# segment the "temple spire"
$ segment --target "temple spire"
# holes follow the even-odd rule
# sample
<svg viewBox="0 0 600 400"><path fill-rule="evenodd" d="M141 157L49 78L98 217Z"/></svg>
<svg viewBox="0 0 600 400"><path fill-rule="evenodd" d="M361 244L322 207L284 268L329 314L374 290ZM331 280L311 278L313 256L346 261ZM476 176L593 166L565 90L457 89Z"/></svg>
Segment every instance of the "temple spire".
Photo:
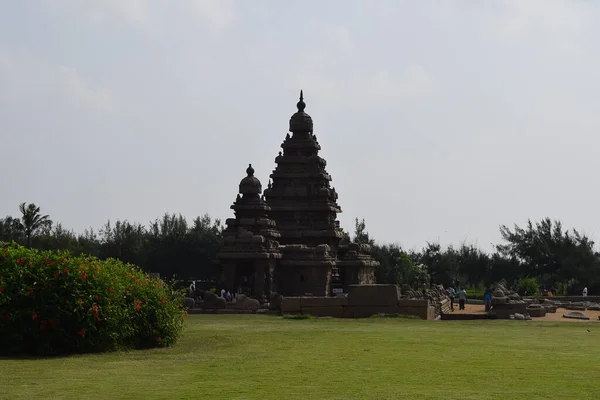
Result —
<svg viewBox="0 0 600 400"><path fill-rule="evenodd" d="M306 106L306 105L303 100L303 90L301 90L300 95L300 99L298 103L297 102L297 107L299 112L303 112Z"/></svg>

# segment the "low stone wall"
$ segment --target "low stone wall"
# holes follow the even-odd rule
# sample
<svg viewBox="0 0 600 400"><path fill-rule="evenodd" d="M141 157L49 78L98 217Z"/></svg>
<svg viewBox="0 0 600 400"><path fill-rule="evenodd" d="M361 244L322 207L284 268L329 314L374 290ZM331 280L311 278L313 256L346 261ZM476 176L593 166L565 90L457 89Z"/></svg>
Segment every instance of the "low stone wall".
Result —
<svg viewBox="0 0 600 400"><path fill-rule="evenodd" d="M398 305L383 305L379 306L371 305L348 305L346 297L335 298L321 297L285 297L282 301L282 305L281 310L282 314L306 314L321 317L350 318L367 318L377 314L397 314L417 316L422 319L429 320L435 319L435 307L429 305L427 300L400 300Z"/></svg>
<svg viewBox="0 0 600 400"><path fill-rule="evenodd" d="M600 303L600 296L585 296L587 297L579 296L540 296L534 298L541 302L545 299L557 302L581 302L585 301L589 302Z"/></svg>
<svg viewBox="0 0 600 400"><path fill-rule="evenodd" d="M350 318L367 318L377 314L397 314L417 316L423 320L435 320L435 307L430 304L428 300L408 300L399 298L399 289L394 285L349 285L348 297L283 297L281 305L281 314L305 314L323 317ZM449 303L442 306L449 308Z"/></svg>
<svg viewBox="0 0 600 400"><path fill-rule="evenodd" d="M516 313L527 314L527 309L528 303L507 303L505 304L497 304L493 305L490 314L494 315L497 319L510 319L510 315L514 315Z"/></svg>

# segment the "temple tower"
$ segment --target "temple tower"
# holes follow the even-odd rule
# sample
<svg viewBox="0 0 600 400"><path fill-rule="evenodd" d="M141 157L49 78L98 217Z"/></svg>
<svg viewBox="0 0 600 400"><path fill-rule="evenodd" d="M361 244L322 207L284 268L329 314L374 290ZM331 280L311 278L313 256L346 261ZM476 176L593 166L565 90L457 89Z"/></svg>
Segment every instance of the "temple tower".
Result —
<svg viewBox="0 0 600 400"><path fill-rule="evenodd" d="M290 130L281 146L283 150L275 160L277 166L271 175L272 179L264 193L267 202L271 209L271 216L276 222L281 238L283 258L276 272L277 291L285 295L330 295L332 286L337 281L336 254L339 243L343 235L336 217L341 210L337 202L337 193L330 185L331 177L326 170L326 161L317 154L321 148L313 131L313 120L304 110L306 106L301 91L296 113L290 119Z"/></svg>
<svg viewBox="0 0 600 400"><path fill-rule="evenodd" d="M261 183L254 175L254 170L250 164L246 171L247 175L239 184L239 193L235 202L230 208L234 210L235 218L226 219L227 227L224 232L223 245L218 255L219 260L222 267L222 279L226 289L236 292L243 292L262 301L271 292L276 261L282 257L279 248L278 240L280 235L276 228L275 221L269 218L270 209L261 195L262 189Z"/></svg>
<svg viewBox="0 0 600 400"><path fill-rule="evenodd" d="M277 166L271 175L272 179L264 193L267 202L271 208L271 215L276 222L281 235L281 244L304 244L310 246L327 244L335 251L343 235L336 218L341 209L337 203L338 196L334 188L330 187L331 177L326 170L326 161L317 154L321 148L313 131L313 122L311 117L304 112L306 105L301 91L300 100L297 104L298 111L290 118L290 131L281 146L283 150L275 160Z"/></svg>

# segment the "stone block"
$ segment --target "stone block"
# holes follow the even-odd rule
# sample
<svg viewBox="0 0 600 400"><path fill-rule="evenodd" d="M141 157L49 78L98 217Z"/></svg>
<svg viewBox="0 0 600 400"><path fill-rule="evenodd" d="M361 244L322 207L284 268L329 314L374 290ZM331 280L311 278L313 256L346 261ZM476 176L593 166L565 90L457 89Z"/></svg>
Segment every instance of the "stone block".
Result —
<svg viewBox="0 0 600 400"><path fill-rule="evenodd" d="M508 302L508 297L493 297L491 301L491 304L492 306L498 304L507 304Z"/></svg>
<svg viewBox="0 0 600 400"><path fill-rule="evenodd" d="M546 309L543 307L528 307L527 309L527 313L532 317L544 317L546 314Z"/></svg>
<svg viewBox="0 0 600 400"><path fill-rule="evenodd" d="M301 311L301 298L297 297L283 297L281 303L281 312L285 314L290 313L300 313Z"/></svg>
<svg viewBox="0 0 600 400"><path fill-rule="evenodd" d="M398 286L394 285L379 285L375 284L371 285L348 285L348 306L358 306L362 307L367 306L396 306L400 297L400 290Z"/></svg>
<svg viewBox="0 0 600 400"><path fill-rule="evenodd" d="M341 297L300 297L301 306L302 308L307 307L325 307L346 306L348 303L348 299L344 296L345 297L339 296Z"/></svg>
<svg viewBox="0 0 600 400"><path fill-rule="evenodd" d="M492 312L498 319L509 319L510 315L512 315L516 313L523 314L523 315L527 313L527 303L509 303L507 304L497 304L493 305Z"/></svg>
<svg viewBox="0 0 600 400"><path fill-rule="evenodd" d="M427 299L423 300L419 300L402 299L398 300L397 305L401 307L425 307L429 306L429 302ZM450 304L448 301L447 303L448 303L448 308Z"/></svg>
<svg viewBox="0 0 600 400"><path fill-rule="evenodd" d="M554 305L545 305L546 312L549 313L556 313L557 309L558 308Z"/></svg>

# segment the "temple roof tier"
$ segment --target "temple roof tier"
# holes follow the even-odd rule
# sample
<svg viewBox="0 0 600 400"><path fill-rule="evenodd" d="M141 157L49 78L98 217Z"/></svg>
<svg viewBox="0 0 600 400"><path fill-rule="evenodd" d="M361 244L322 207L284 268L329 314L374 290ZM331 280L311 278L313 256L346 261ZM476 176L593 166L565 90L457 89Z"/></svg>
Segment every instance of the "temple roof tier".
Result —
<svg viewBox="0 0 600 400"><path fill-rule="evenodd" d="M316 173L312 172L287 172L276 169L270 176L274 181L276 178L299 179L313 179L317 180L321 179L325 180L330 181L332 180L331 176L325 172L320 172Z"/></svg>
<svg viewBox="0 0 600 400"><path fill-rule="evenodd" d="M241 180L239 187L239 194L262 194L262 187L261 183L254 175L254 169L250 163L246 171L248 176Z"/></svg>

